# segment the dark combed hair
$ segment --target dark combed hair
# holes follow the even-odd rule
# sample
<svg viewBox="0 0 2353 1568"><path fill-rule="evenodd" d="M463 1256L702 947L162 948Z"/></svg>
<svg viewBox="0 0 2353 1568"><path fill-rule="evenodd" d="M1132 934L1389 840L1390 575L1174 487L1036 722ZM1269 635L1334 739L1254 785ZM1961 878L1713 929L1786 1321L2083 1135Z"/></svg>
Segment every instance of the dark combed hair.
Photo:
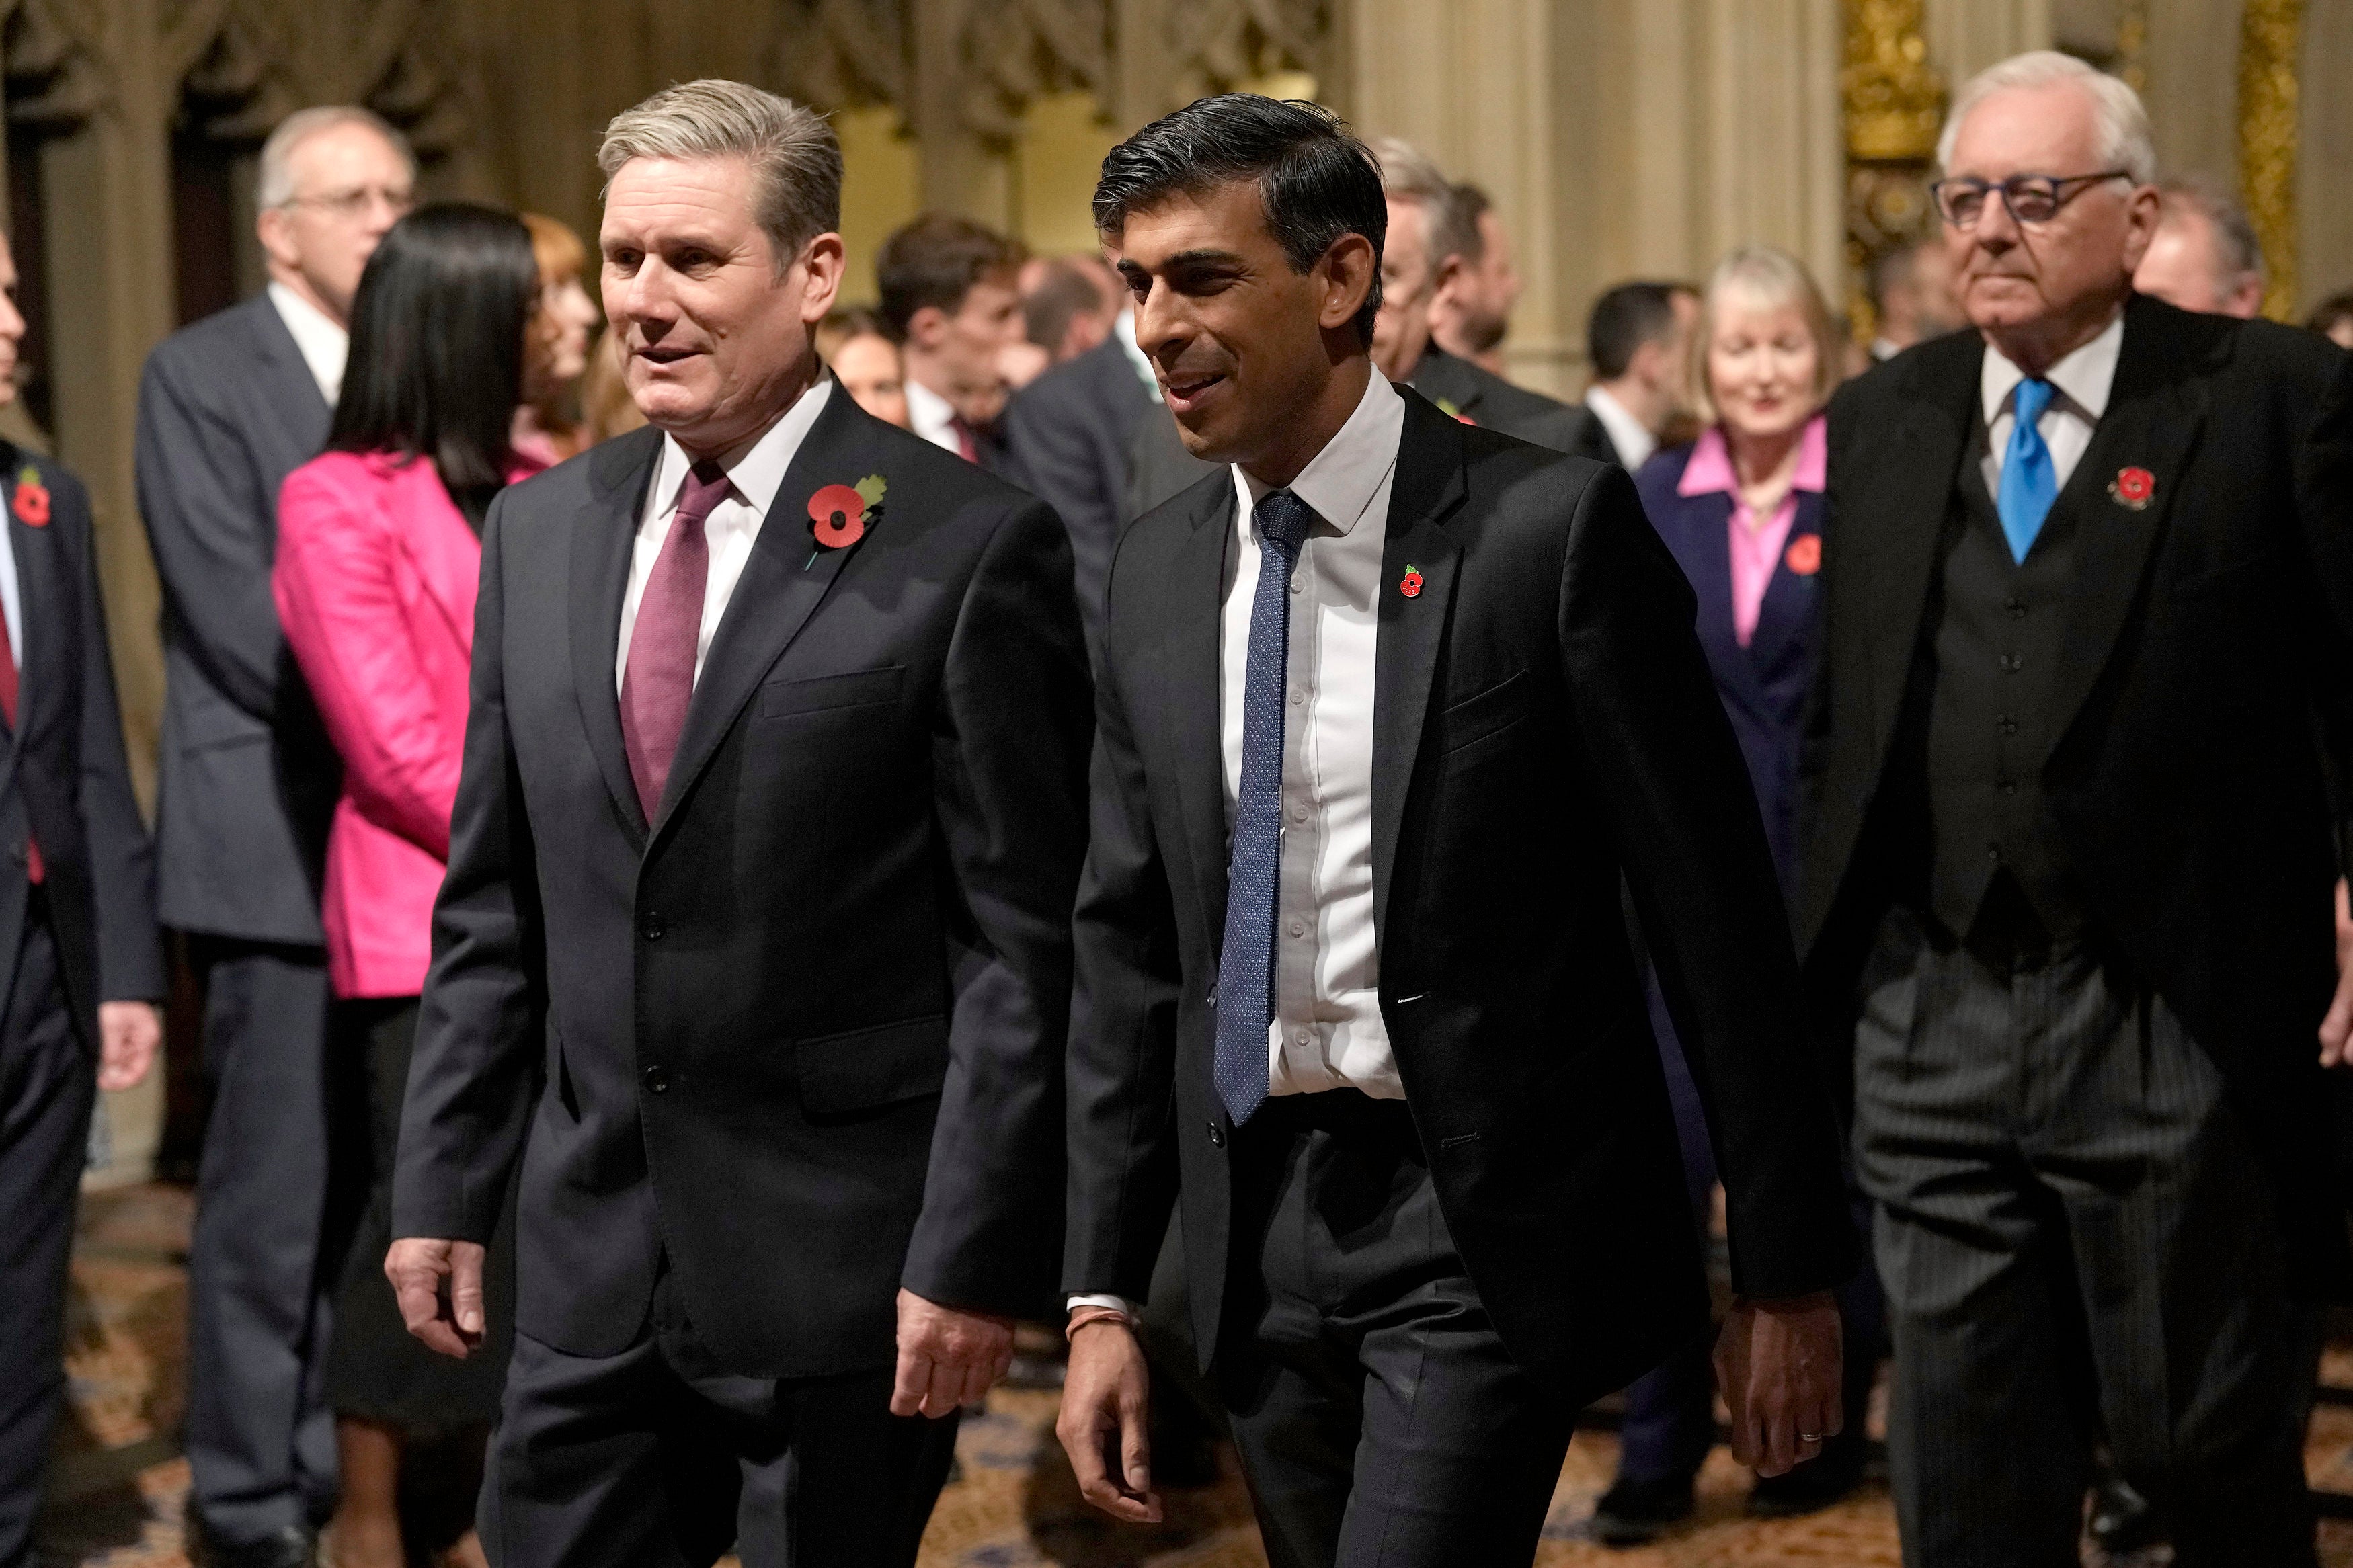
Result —
<svg viewBox="0 0 2353 1568"><path fill-rule="evenodd" d="M454 202L420 207L388 230L365 267L352 309L349 357L327 444L331 450L395 453L432 459L451 499L478 530L510 467L512 419L522 395L525 330L539 299L540 284L529 231L512 214Z"/></svg>
<svg viewBox="0 0 2353 1568"><path fill-rule="evenodd" d="M876 264L881 310L902 341L914 314L933 306L954 315L976 284L993 277L1010 281L1024 258L1019 245L995 231L968 219L942 214L925 214L890 235L878 253Z"/></svg>
<svg viewBox="0 0 2353 1568"><path fill-rule="evenodd" d="M1022 300L1026 336L1033 345L1058 352L1074 318L1101 310L1105 303L1095 281L1071 263L1058 260L1049 264L1045 277Z"/></svg>
<svg viewBox="0 0 2353 1568"><path fill-rule="evenodd" d="M1613 381L1626 374L1637 351L1646 342L1663 342L1672 335L1674 325L1673 295L1692 291L1688 284L1644 280L1620 284L1604 292L1593 305L1588 325L1588 353L1592 374L1600 382Z"/></svg>
<svg viewBox="0 0 2353 1568"><path fill-rule="evenodd" d="M1200 100L1146 126L1106 154L1092 202L1098 233L1115 242L1130 216L1181 197L1195 197L1225 184L1251 181L1259 190L1266 225L1295 272L1306 273L1345 233L1364 235L1375 250L1372 288L1356 321L1360 341L1369 347L1380 300L1378 258L1386 237L1387 208L1380 167L1371 153L1334 113L1314 103L1235 93Z"/></svg>

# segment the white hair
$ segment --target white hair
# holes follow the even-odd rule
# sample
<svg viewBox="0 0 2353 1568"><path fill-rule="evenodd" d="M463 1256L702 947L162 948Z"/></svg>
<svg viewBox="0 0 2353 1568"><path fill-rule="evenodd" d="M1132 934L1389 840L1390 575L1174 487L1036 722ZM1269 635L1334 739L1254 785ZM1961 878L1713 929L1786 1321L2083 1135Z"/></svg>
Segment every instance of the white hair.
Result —
<svg viewBox="0 0 2353 1568"><path fill-rule="evenodd" d="M2137 184L2151 184L2157 178L2158 160L2149 117L2137 93L2126 82L2071 56L2049 50L2023 53L1997 63L1968 79L1955 96L1936 147L1938 168L1948 174L1957 133L1970 112L1989 98L2006 91L2040 89L2067 82L2078 83L2092 102L2100 145L2098 156L2104 169L2122 170ZM2035 172L2056 175L2094 173L2098 171L2053 170Z"/></svg>
<svg viewBox="0 0 2353 1568"><path fill-rule="evenodd" d="M282 207L296 198L290 159L300 145L320 133L346 125L362 125L378 133L403 158L413 178L417 169L414 152L404 135L375 112L356 105L322 105L300 110L283 119L266 140L260 151L256 205L262 210Z"/></svg>
<svg viewBox="0 0 2353 1568"><path fill-rule="evenodd" d="M599 147L598 163L608 181L628 162L639 158L682 160L733 157L744 159L754 170L754 211L771 245L773 261L780 276L811 237L839 228L843 161L839 141L824 116L768 91L734 81L707 79L671 86L614 117Z"/></svg>

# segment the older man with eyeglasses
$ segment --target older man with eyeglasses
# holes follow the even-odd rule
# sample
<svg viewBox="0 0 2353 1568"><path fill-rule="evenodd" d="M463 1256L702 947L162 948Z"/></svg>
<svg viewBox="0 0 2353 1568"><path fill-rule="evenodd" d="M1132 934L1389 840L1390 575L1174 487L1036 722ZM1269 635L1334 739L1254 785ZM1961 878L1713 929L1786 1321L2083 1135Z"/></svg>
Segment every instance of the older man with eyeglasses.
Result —
<svg viewBox="0 0 2353 1568"><path fill-rule="evenodd" d="M260 1568L308 1562L314 1525L332 1508L338 1485L333 1425L323 1397L328 1299L338 1268L329 1193L328 977L318 905L321 862L340 770L282 637L270 592L277 491L287 474L322 450L343 371L347 311L376 242L413 205L414 159L400 134L365 109L329 105L291 114L262 146L256 223L270 280L261 294L187 327L153 351L142 382L136 448L137 496L161 580L166 678L157 820L161 919L185 937L187 956L206 987L203 1054L216 1095L200 1169L192 1258L187 1447L193 1473L189 1531L198 1561Z"/></svg>
<svg viewBox="0 0 2353 1568"><path fill-rule="evenodd" d="M1961 305L1977 331L1927 343L1849 384L1833 402L1820 590L1826 627L1805 760L1799 938L1818 1018L1852 1064L1856 1159L1875 1217L1897 1361L1888 1441L1908 1565L2074 1563L2094 1447L2104 1443L2180 1565L2314 1562L2300 1448L2316 1313L2301 1300L2343 1285L2348 1263L2327 1111L2353 1006L2330 944L2353 726L2353 395L2340 351L2274 324L2187 313L2132 290L2160 212L2148 120L2129 87L2055 53L2010 59L1964 87L1944 133L1936 195Z"/></svg>

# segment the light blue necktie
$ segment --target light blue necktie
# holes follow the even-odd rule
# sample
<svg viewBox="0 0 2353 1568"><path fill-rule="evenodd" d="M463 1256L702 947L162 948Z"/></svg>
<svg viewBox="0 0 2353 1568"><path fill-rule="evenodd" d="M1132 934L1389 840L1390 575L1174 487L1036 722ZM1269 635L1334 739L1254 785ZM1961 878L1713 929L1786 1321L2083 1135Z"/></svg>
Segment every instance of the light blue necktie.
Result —
<svg viewBox="0 0 2353 1568"><path fill-rule="evenodd" d="M1244 1123L1270 1094L1269 1027L1273 1015L1290 579L1313 519L1312 509L1285 489L1263 496L1254 512L1262 549L1250 619L1243 703L1243 742L1216 1003L1215 1087L1234 1124Z"/></svg>
<svg viewBox="0 0 2353 1568"><path fill-rule="evenodd" d="M2046 380L2029 379L2020 382L2013 399L2014 425L2006 450L1996 504L2014 561L2022 563L2035 542L2056 499L2058 487L2052 458L2038 425L2055 395L2055 388Z"/></svg>

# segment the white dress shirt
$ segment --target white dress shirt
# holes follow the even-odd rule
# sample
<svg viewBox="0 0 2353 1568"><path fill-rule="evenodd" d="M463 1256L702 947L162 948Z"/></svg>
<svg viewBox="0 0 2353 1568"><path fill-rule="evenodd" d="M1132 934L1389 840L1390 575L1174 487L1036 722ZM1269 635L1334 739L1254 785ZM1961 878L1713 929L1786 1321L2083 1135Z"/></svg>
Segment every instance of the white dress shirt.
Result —
<svg viewBox="0 0 2353 1568"><path fill-rule="evenodd" d="M2052 457L2057 488L2063 490L2086 450L2111 395L2125 329L2121 311L2097 337L2058 361L2045 375L2056 392L2037 424ZM1979 459L1987 492L1999 497L2003 463L2015 424L2014 397L2024 374L1989 342L1986 347L1981 372L1981 398L1989 449Z"/></svg>
<svg viewBox="0 0 2353 1568"><path fill-rule="evenodd" d="M832 382L829 376L821 377L764 432L718 458L731 483L728 494L712 509L704 524L709 553L704 601L696 652L695 673L699 680L709 648L793 458L824 407ZM646 587L675 516L685 481L694 461L666 434L635 541L621 613L615 678L617 689L626 673L634 627Z"/></svg>
<svg viewBox="0 0 2353 1568"><path fill-rule="evenodd" d="M1373 914L1371 805L1378 598L1388 510L1404 419L1404 400L1377 372L1347 422L1287 487L1316 514L1293 577L1287 658L1273 1019L1269 1028L1270 1093L1278 1096L1352 1087L1382 1100L1403 1098L1377 997L1378 959ZM1221 606L1219 688L1225 802L1229 834L1234 820L1243 752L1244 705L1251 616L1261 561L1255 505L1271 489L1236 466L1232 470L1239 503Z"/></svg>
<svg viewBox="0 0 2353 1568"><path fill-rule="evenodd" d="M12 659L18 672L19 690L19 711L23 711L24 673L24 623L20 584L16 562L13 551L13 542L5 527L0 527L0 611L5 611L7 642Z"/></svg>
<svg viewBox="0 0 2353 1568"><path fill-rule="evenodd" d="M964 457L965 447L953 422L956 416L956 410L945 398L909 375L903 383L912 430L914 434L954 455Z"/></svg>
<svg viewBox="0 0 2353 1568"><path fill-rule="evenodd" d="M295 342L297 347L326 401L332 405L337 403L348 357L349 337L347 330L285 284L273 280L267 285L267 294Z"/></svg>
<svg viewBox="0 0 2353 1568"><path fill-rule="evenodd" d="M1588 388L1583 401L1601 422L1628 472L1638 470L1656 450L1657 437L1605 388L1598 385Z"/></svg>

